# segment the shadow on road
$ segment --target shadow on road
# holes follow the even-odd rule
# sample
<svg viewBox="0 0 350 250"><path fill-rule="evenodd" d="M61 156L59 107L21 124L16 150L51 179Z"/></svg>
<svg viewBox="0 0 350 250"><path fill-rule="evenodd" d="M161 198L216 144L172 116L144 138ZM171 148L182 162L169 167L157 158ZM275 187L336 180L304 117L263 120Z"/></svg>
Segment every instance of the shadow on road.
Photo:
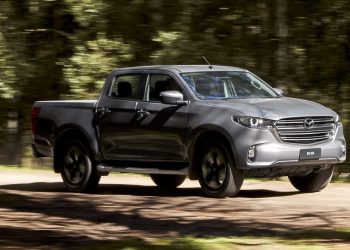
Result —
<svg viewBox="0 0 350 250"><path fill-rule="evenodd" d="M154 186L131 185L121 184L100 184L94 194L107 195L124 195L147 196L175 197L188 196L198 196L200 197L204 195L200 188L187 188L180 187L174 190L162 190ZM69 192L64 187L63 183L59 182L52 183L40 182L34 182L36 183L21 184L1 185L0 189L13 190L23 191L40 192L60 192L65 193ZM294 195L300 193L296 191L280 191L261 189L257 189L255 190L241 190L237 197L246 198L261 198L276 197L289 196Z"/></svg>
<svg viewBox="0 0 350 250"><path fill-rule="evenodd" d="M0 186L0 231L3 232L0 237L0 245L11 246L27 246L36 248L46 244L57 248L73 249L84 244L98 245L108 243L104 238L113 239L121 239L132 236L137 240L142 241L145 236L160 237L227 237L233 236L264 237L276 236L286 240L305 239L325 239L329 242L342 243L350 243L350 232L338 232L328 228L316 228L312 224L297 225L296 221L305 219L303 214L286 213L282 218L283 222L276 220L276 216L273 211L266 215L260 215L268 208L264 208L264 203L259 204L254 198L261 198L293 195L297 192L281 192L261 189L257 190L243 190L238 197L231 199L213 199L201 197L202 193L199 188L180 188L169 194L154 187L134 185L108 184L101 184L96 194L78 194L66 192L62 183L40 183L5 185ZM328 213L310 212L306 218L321 219L330 218ZM186 246L178 249L196 249Z"/></svg>

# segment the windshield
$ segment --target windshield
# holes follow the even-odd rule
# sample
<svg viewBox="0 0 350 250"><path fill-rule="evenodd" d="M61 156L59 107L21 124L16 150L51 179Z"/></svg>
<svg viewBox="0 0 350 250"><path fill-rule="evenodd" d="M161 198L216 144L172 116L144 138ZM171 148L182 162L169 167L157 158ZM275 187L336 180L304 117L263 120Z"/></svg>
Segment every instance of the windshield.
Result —
<svg viewBox="0 0 350 250"><path fill-rule="evenodd" d="M269 85L249 72L237 71L227 71L223 72L217 71L211 71L209 72L202 72L182 73L181 76L190 87L196 95L198 97L202 99L233 98L265 98L278 97L278 94L275 93Z"/></svg>

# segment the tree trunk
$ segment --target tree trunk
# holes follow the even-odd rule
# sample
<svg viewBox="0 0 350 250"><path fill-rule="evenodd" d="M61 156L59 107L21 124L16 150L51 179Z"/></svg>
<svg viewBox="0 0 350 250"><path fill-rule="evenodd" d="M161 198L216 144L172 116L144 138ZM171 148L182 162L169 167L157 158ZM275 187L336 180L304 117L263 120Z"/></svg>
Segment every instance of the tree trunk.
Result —
<svg viewBox="0 0 350 250"><path fill-rule="evenodd" d="M275 53L276 67L276 72L277 76L284 76L286 73L288 67L287 62L288 64L288 52L287 41L288 33L287 14L288 4L287 0L276 0L275 19L275 36L277 40L277 48Z"/></svg>

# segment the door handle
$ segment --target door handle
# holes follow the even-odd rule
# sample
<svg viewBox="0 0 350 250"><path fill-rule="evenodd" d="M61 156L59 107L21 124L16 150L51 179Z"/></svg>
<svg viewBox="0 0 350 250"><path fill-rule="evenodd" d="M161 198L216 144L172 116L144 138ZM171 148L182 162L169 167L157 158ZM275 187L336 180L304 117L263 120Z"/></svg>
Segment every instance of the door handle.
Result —
<svg viewBox="0 0 350 250"><path fill-rule="evenodd" d="M137 112L136 112L138 116L137 121L141 121L142 120L146 117L150 115L150 112L144 109L140 109L142 110L137 110Z"/></svg>
<svg viewBox="0 0 350 250"><path fill-rule="evenodd" d="M97 107L96 109L96 113L99 114L97 115L101 117L111 112L111 111L108 107L103 106L101 107Z"/></svg>
<svg viewBox="0 0 350 250"><path fill-rule="evenodd" d="M138 109L137 114L141 116L146 116L150 115L150 112L146 110L142 109L140 110L139 111Z"/></svg>

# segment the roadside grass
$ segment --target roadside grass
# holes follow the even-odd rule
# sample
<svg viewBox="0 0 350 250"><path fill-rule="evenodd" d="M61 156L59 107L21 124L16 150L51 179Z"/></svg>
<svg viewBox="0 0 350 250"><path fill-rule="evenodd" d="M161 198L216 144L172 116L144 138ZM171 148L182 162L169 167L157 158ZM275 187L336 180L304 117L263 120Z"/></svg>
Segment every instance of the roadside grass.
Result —
<svg viewBox="0 0 350 250"><path fill-rule="evenodd" d="M17 165L0 165L0 171L39 171L50 172L54 171L52 166L40 165L32 165L26 164L21 166ZM284 176L283 177L269 178L262 178L246 177L245 180L249 180L251 182L265 182L276 181L289 182L288 177ZM338 176L336 180L332 180L332 182L337 183L350 183L350 174L343 174L339 176ZM119 175L130 176L148 176L145 174L131 173L127 173L111 172L110 175L116 175L121 176Z"/></svg>
<svg viewBox="0 0 350 250"><path fill-rule="evenodd" d="M342 174L339 176L334 180L332 180L332 182L341 183L350 183L350 175L349 173L347 174Z"/></svg>
<svg viewBox="0 0 350 250"><path fill-rule="evenodd" d="M289 181L287 176L282 176L284 177L268 177L260 178L250 177L246 177L245 180L249 180L251 182L262 182L279 181Z"/></svg>
<svg viewBox="0 0 350 250"><path fill-rule="evenodd" d="M9 165L0 165L0 171L46 171L44 172L52 171L52 168L50 167L35 167L27 166Z"/></svg>
<svg viewBox="0 0 350 250"><path fill-rule="evenodd" d="M350 249L350 228L340 229L331 232L328 230L317 230L307 231L295 234L292 233L283 237L264 237L260 236L254 237L240 237L236 236L232 237L192 237L194 236L149 240L138 238L126 238L121 240L111 241L102 241L91 244L87 249L123 249L127 250L142 249L151 250L158 249L173 250L171 249L205 250L220 249L224 250L237 249L264 249L268 250L273 249L299 250L308 249L316 250L339 249Z"/></svg>
<svg viewBox="0 0 350 250"><path fill-rule="evenodd" d="M53 167L51 166L33 166L25 165L21 166L15 165L0 165L0 171L13 171L24 172L22 171L31 172L52 172L53 174ZM119 175L136 176L146 176L142 174L132 173L123 173L113 172L109 174L112 175L116 175L121 176Z"/></svg>
<svg viewBox="0 0 350 250"><path fill-rule="evenodd" d="M44 166L40 165L40 166L26 164L21 166L17 165L0 165L0 171L38 171L53 172L53 167L51 166ZM286 181L288 180L287 176L286 178L282 177L276 178L253 178L249 177L245 179L248 180L252 182L265 182L273 180L276 181ZM110 175L116 175L121 176L119 175L136 176L147 176L146 174L130 173L111 172Z"/></svg>

